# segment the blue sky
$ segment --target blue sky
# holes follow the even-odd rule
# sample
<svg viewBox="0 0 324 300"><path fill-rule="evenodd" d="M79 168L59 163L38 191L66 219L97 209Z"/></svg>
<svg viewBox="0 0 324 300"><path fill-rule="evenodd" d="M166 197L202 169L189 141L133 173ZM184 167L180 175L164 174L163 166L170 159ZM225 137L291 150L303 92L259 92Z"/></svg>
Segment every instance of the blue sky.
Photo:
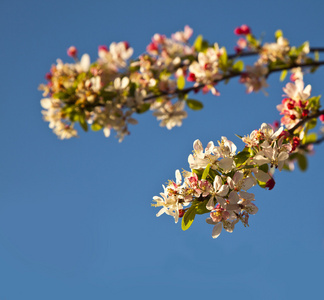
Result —
<svg viewBox="0 0 324 300"><path fill-rule="evenodd" d="M101 132L80 133L80 138L66 141L59 141L41 117L39 100L43 97L37 89L51 65L59 57L69 62L65 49L74 44L81 53L89 53L92 59L96 58L98 45L127 40L134 49L134 56L141 54L154 33L170 34L181 29L188 24L194 29L194 37L201 33L210 41L214 41L231 49L238 38L233 34L234 27L248 23L256 35L265 34L265 40L272 41L274 31L280 27L294 46L308 40L311 46L324 46L323 33L323 1L149 1L4 1L0 3L0 25L2 71L0 75L1 82L0 123L2 141L0 167L0 299L47 299L125 299L132 297L143 299L194 299L205 297L236 299L292 299L319 298L322 293L324 259L323 184L323 145L316 147L316 152L309 160L308 172L276 173L277 186L270 192L254 188L259 213L250 218L250 228L238 226L233 234L224 232L216 241L211 238L212 227L206 224L202 215L186 233L168 216L155 217L157 209L150 207L152 197L162 191L162 184L173 178L175 169L188 169L187 157L191 153L193 141L198 138L205 144L211 140L216 141L224 136L242 146L234 134L244 135L259 127L263 121L270 123L279 118L275 106L281 101L283 83L279 83L278 74L269 78L268 98L261 93L246 96L245 89L234 80L227 85L219 84L220 97L196 95L206 106L201 112L190 112L182 127L170 131L160 127L153 116L149 113L139 116L139 124L131 127L131 134L121 144L113 137L106 139ZM313 96L323 93L323 69L313 75L306 75L305 82L313 85Z"/></svg>

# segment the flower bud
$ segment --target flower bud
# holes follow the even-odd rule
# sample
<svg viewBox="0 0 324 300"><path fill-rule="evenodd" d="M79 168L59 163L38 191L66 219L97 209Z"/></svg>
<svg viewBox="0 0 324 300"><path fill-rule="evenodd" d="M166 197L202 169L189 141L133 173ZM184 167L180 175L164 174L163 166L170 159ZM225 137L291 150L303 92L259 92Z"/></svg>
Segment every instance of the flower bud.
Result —
<svg viewBox="0 0 324 300"><path fill-rule="evenodd" d="M77 57L77 52L78 52L76 47L74 46L72 46L68 48L67 53L68 56L75 58Z"/></svg>

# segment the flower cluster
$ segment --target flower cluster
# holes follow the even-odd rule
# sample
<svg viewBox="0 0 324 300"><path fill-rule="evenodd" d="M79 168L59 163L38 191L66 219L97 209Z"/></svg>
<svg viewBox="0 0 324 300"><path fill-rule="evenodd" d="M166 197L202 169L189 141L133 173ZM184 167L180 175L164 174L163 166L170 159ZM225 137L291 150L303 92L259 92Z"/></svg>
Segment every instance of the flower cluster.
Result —
<svg viewBox="0 0 324 300"><path fill-rule="evenodd" d="M276 32L276 43L267 43L263 44L253 36L251 29L246 24L235 29L235 33L241 36L238 42L237 55L228 55L225 47L221 47L216 43L210 44L200 34L192 45L189 41L194 31L188 26L184 26L184 30L172 34L170 38L160 34L155 34L146 49L147 53L143 54L134 60L130 60L133 52L128 42L111 43L109 47L103 45L98 47L98 59L91 64L89 55L85 54L78 58L78 49L72 45L66 53L74 59L74 63L64 63L60 60L50 68L50 72L46 74L47 84L39 85L45 98L41 100L42 112L44 120L49 122L49 126L59 138L65 139L77 136L76 124L86 131L90 128L94 131L102 130L107 138L113 129L121 141L129 132L129 125L138 124L133 115L152 110L154 116L160 121L160 126L170 129L176 126L181 126L183 119L187 117L185 105L194 110L202 109L203 105L200 101L187 97L191 91L205 93L210 92L217 96L221 94L214 86L220 81L240 76L240 82L245 84L248 92L263 90L267 85L266 78L272 71L280 69L294 69L294 79L302 79L302 70L298 65L307 62L311 64L314 60L308 56L310 50L308 42L299 47L290 47L288 40L282 36L281 30ZM244 62L238 59L246 54L256 54L258 58L255 64L244 69Z"/></svg>
<svg viewBox="0 0 324 300"><path fill-rule="evenodd" d="M313 142L314 133L308 134L310 123L323 114L318 109L320 105L318 102L318 108L311 111L311 118L308 114L300 117L298 125L306 124L303 126L297 126L298 131L284 123L280 127L263 123L260 128L241 138L245 145L243 151L237 152L237 145L223 136L216 147L213 142L209 142L204 150L201 141L197 140L193 143L194 152L188 156L190 171L182 171L183 179L178 169L176 173L176 182L170 180L167 186L163 186L164 192L152 198L156 203L151 205L161 208L157 215L167 214L173 216L176 223L182 217L182 229L187 230L191 225L196 215L203 214L208 214L207 223L213 225L212 237L217 239L223 228L228 232L232 232L239 221L246 227L250 216L255 214L259 211L255 203L255 195L249 191L255 185L271 190L275 185L273 174L275 170L289 169L292 162L297 159L302 171L304 167L302 162L306 160L305 155L308 151L307 147ZM305 90L303 81L297 81L293 83L288 83L283 90L290 98L300 101L306 101L310 96L310 85Z"/></svg>

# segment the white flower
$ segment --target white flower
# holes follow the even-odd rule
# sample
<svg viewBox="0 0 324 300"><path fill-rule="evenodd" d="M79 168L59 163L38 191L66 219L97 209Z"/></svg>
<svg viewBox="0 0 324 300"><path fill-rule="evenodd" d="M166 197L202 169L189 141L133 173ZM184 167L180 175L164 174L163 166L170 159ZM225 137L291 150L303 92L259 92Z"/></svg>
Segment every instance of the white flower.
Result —
<svg viewBox="0 0 324 300"><path fill-rule="evenodd" d="M311 85L307 85L305 89L304 87L304 83L302 80L298 79L293 83L289 82L283 90L289 98L293 99L294 100L305 100L310 97L311 91Z"/></svg>
<svg viewBox="0 0 324 300"><path fill-rule="evenodd" d="M182 124L182 119L187 118L187 114L184 110L185 101L179 101L174 104L173 105L171 101L168 101L153 113L153 115L157 117L158 120L161 120L160 126L162 127L166 126L169 130L176 126L181 126Z"/></svg>
<svg viewBox="0 0 324 300"><path fill-rule="evenodd" d="M206 206L207 209L211 210L215 207L214 198L216 198L216 201L221 204L221 205L224 209L224 205L225 201L222 197L225 197L227 194L229 190L229 188L228 186L223 184L221 177L218 175L216 175L213 184L214 191L212 194Z"/></svg>
<svg viewBox="0 0 324 300"><path fill-rule="evenodd" d="M204 153L204 150L202 144L199 140L195 140L193 145L194 151L194 155L190 154L188 158L188 161L191 169L197 169L206 168L208 164L214 165L217 160L218 158L217 152L215 156L214 153L214 147L215 149L213 142L209 142L206 148Z"/></svg>

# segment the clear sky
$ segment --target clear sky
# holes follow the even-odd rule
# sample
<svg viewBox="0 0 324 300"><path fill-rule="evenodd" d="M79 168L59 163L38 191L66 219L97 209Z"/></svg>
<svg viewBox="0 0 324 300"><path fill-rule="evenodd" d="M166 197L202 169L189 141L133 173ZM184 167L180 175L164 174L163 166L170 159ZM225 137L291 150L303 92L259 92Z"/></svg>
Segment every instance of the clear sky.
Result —
<svg viewBox="0 0 324 300"><path fill-rule="evenodd" d="M188 231L182 233L181 226L165 215L156 218L157 209L150 206L153 196L162 192L162 184L173 178L175 169L188 169L187 157L191 153L193 141L198 138L206 145L211 139L215 142L224 136L242 146L234 134L244 135L260 127L262 122L272 122L279 118L275 106L281 102L283 85L276 74L270 77L267 97L261 93L246 96L245 89L234 80L227 85L219 84L220 97L198 95L194 96L205 103L205 109L198 112L190 112L182 127L170 131L161 127L150 113L138 117L139 125L131 126L131 134L121 144L113 137L106 139L101 132L80 133L80 138L64 141L59 141L42 119L39 101L43 95L37 89L51 65L58 57L70 62L65 49L74 44L81 53L89 53L92 59L97 58L97 46L127 40L134 49L134 57L142 53L154 33L171 34L189 24L194 30L193 39L199 34L232 50L237 38L233 33L234 27L248 23L257 36L264 34L267 41L273 41L273 34L279 27L294 46L308 40L311 46L324 46L324 1L304 1L189 1L86 1L2 0L0 4L1 74L0 126L2 143L0 165L0 300L123 299L219 299L320 299L323 292L324 245L323 192L324 145L316 147L315 153L309 160L308 172L275 173L277 184L271 192L254 187L259 214L250 217L250 227L237 226L233 234L223 232L216 241L211 238L212 227L205 223L205 215L197 219ZM313 95L323 93L324 69L305 77L305 82L313 85Z"/></svg>

